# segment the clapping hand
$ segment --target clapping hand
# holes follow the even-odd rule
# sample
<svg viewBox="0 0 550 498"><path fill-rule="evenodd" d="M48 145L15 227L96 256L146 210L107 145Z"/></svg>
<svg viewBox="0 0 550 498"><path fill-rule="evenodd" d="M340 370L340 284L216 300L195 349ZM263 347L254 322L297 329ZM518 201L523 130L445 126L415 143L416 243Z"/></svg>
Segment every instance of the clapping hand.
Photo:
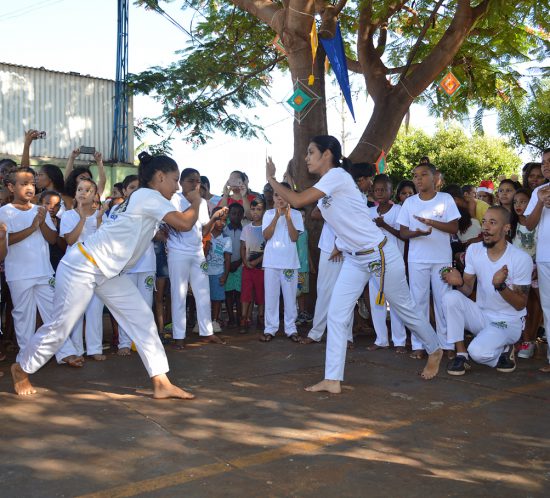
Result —
<svg viewBox="0 0 550 498"><path fill-rule="evenodd" d="M505 282L508 276L508 270L507 265L505 265L497 271L494 275L492 281L493 286L497 287Z"/></svg>
<svg viewBox="0 0 550 498"><path fill-rule="evenodd" d="M266 179L269 183L269 179L275 177L276 172L276 168L274 164L271 156L266 157Z"/></svg>

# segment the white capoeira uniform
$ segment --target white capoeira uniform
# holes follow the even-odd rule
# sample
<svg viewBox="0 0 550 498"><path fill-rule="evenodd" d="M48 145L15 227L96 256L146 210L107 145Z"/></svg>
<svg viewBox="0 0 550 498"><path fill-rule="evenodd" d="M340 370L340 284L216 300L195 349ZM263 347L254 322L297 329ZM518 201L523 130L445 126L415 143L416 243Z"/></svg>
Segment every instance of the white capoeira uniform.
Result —
<svg viewBox="0 0 550 498"><path fill-rule="evenodd" d="M369 295L371 315L376 335L375 345L382 347L389 347L388 329L386 321L387 313L386 309L387 303L385 302L379 305L376 304L376 297L379 291L379 284L377 279L371 278L369 281ZM395 347L404 347L406 340L406 331L403 323L395 311L390 306L390 317L392 342ZM397 217L402 207L394 203L389 211L382 215L386 223L394 229L399 230L399 223L397 223ZM389 244L393 244L403 256L405 243L396 237L388 231L381 229ZM380 216L376 206L369 208L369 214L372 220Z"/></svg>
<svg viewBox="0 0 550 498"><path fill-rule="evenodd" d="M58 266L56 288L56 308L52 319L40 328L20 353L18 361L22 369L31 375L44 365L66 339L87 307L95 292L108 307L117 321L127 332L134 343L150 377L166 373L168 366L166 355L158 334L152 311L128 276L121 273L135 264L147 249L161 222L168 213L175 211L174 206L157 191L149 188L139 188L119 207L117 221L103 225L83 245L77 244L70 248Z"/></svg>
<svg viewBox="0 0 550 498"><path fill-rule="evenodd" d="M296 299L298 280L298 272L300 265L296 245L290 238L286 219L283 214L278 220L273 235L266 243L263 260L265 299L265 334L275 335L279 328L279 305L281 290L283 295L284 309L284 333L289 336L297 333L296 321L297 317ZM291 221L298 232L303 232L304 228L302 216L298 210L290 209ZM262 222L262 231L265 231L275 217L276 209L272 209L265 212Z"/></svg>
<svg viewBox="0 0 550 498"><path fill-rule="evenodd" d="M496 261L492 261L488 256L486 247L480 242L469 246L466 253L465 275L476 275L477 281L476 302L473 301L457 290L450 290L443 298L443 306L447 321L448 342L455 343L464 340L464 329L468 330L475 336L468 348L469 355L473 361L493 367L497 365L500 355L521 338L526 309L517 310L504 299L492 284L493 275L505 265L508 269L507 285L529 286L531 282L532 266L532 259L527 253L508 243L505 253Z"/></svg>
<svg viewBox="0 0 550 498"><path fill-rule="evenodd" d="M189 283L191 285L195 302L200 336L209 336L213 334L211 313L210 289L206 263L202 243L202 227L210 220L206 201L202 198L200 206L198 220L191 230L187 232L179 232L170 228L166 245L171 294L172 310L172 335L174 339L186 339L186 302ZM171 201L175 209L182 212L188 209L191 205L182 193L176 193Z"/></svg>
<svg viewBox="0 0 550 498"><path fill-rule="evenodd" d="M5 261L5 274L12 298L13 306L12 313L17 341L20 349L17 359L18 362L22 351L28 344L36 330L36 311L37 307L44 323L50 321L54 312L54 292L55 284L54 271L50 263L49 250L49 245L38 228L22 241L9 246ZM11 204L7 204L0 209L0 222L6 223L8 235L19 232L31 226L38 211L38 206L34 205L29 210L25 211L16 208ZM54 351L58 363L62 363L63 358L79 354L70 339L59 344L58 350ZM48 212L45 222L50 229L57 231Z"/></svg>
<svg viewBox="0 0 550 498"><path fill-rule="evenodd" d="M547 338L550 337L550 208L543 207L540 220L537 226L536 259L540 300L544 319L544 326ZM538 201L538 190L549 185L545 184L536 188L533 192L529 203L524 213L525 216L529 216L534 209ZM547 352L548 361L550 364L550 346Z"/></svg>
<svg viewBox="0 0 550 498"><path fill-rule="evenodd" d="M331 261L329 258L335 247L336 236L327 222L324 222L318 245L320 251L318 275L317 276L317 296L312 327L308 334L308 338L320 343L326 328L329 305L333 290L335 284L343 264L343 259L339 261ZM349 324L348 341L353 342L353 313Z"/></svg>
<svg viewBox="0 0 550 498"><path fill-rule="evenodd" d="M70 338L75 346L79 355L84 355L84 317L86 320L85 330L86 346L86 351L87 355L102 354L103 326L103 312L104 304L98 296L94 294L85 312L80 318L71 333ZM64 211L60 224L60 236L63 237L74 229L80 221L80 215L75 209ZM98 229L97 216L97 211L92 216L87 217L77 242L84 242Z"/></svg>
<svg viewBox="0 0 550 498"><path fill-rule="evenodd" d="M313 187L326 195L318 201L318 206L324 218L333 229L337 237L336 242L337 247L346 253L343 265L332 293L328 314L328 333L326 355L325 380L343 380L347 347L348 327L356 302L371 277L378 280L387 300L407 327L418 336L430 355L441 347L436 334L426 318L417 311L411 297L405 276L405 268L402 256L398 249L390 244L385 243L385 236L369 217L365 215L365 202L351 176L341 168L331 168ZM383 286L381 279L383 274Z"/></svg>
<svg viewBox="0 0 550 498"><path fill-rule="evenodd" d="M441 269L452 266L452 251L450 243L450 234L433 228L429 235L409 239L408 266L410 291L417 308L429 321L430 299L430 286L433 300L437 334L444 349L450 350L454 349L454 345L447 342L446 325L442 307L442 300L445 293L451 290L450 286L441 279ZM428 227L416 219L414 215L441 222L450 222L461 218L453 198L449 194L438 192L431 200L423 201L417 194L406 199L402 206L397 219L397 223L414 231L418 229L427 231ZM414 335L411 339L413 350L425 349L423 345Z"/></svg>

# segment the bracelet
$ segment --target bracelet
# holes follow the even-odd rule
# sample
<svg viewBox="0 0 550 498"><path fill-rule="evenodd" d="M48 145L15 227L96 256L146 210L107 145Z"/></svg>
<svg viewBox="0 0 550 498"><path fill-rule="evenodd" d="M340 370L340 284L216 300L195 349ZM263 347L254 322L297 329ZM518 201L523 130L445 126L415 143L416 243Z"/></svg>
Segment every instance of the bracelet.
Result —
<svg viewBox="0 0 550 498"><path fill-rule="evenodd" d="M502 283L498 285L494 285L494 287L495 291L501 292L505 290L507 287L506 283L504 282L502 282Z"/></svg>

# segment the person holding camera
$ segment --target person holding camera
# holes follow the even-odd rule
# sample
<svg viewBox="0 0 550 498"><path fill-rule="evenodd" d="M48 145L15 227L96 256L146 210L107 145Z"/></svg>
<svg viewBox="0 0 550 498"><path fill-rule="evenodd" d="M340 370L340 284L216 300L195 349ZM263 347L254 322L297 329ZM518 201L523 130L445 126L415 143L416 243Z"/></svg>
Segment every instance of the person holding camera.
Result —
<svg viewBox="0 0 550 498"><path fill-rule="evenodd" d="M247 182L248 184L248 178L243 172L236 170L230 173L230 175L224 187L222 197L218 204L218 207L227 207L234 203L238 203L243 206L245 213L245 218L251 221L250 204L256 197L255 195L249 192Z"/></svg>

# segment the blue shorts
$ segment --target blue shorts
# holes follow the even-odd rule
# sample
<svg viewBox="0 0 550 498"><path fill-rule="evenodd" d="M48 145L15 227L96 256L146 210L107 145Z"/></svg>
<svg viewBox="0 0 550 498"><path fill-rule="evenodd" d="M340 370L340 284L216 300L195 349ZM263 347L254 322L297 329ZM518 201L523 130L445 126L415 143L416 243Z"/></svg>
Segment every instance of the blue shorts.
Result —
<svg viewBox="0 0 550 498"><path fill-rule="evenodd" d="M220 278L222 277L223 273L218 275L209 275L210 293L210 297L211 301L225 301L225 291L224 286L220 284Z"/></svg>
<svg viewBox="0 0 550 498"><path fill-rule="evenodd" d="M168 267L166 249L165 243L158 241L154 241L154 247L156 258L156 278L168 278Z"/></svg>

